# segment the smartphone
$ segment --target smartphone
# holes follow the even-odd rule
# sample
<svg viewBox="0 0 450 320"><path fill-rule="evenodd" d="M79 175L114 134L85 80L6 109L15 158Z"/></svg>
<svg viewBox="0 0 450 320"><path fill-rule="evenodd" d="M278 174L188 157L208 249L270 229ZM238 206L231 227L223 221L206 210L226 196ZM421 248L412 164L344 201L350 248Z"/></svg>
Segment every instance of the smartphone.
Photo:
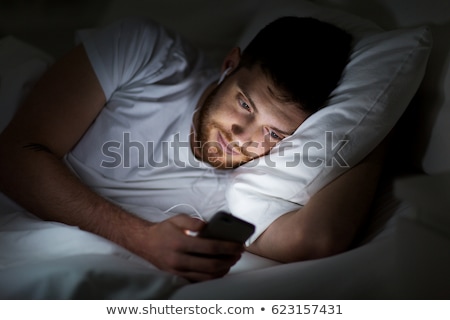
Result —
<svg viewBox="0 0 450 320"><path fill-rule="evenodd" d="M234 216L229 213L222 211L218 211L213 217L206 225L198 234L199 237L221 240L236 242L244 244L247 239L253 234L255 230L255 226L248 222Z"/></svg>

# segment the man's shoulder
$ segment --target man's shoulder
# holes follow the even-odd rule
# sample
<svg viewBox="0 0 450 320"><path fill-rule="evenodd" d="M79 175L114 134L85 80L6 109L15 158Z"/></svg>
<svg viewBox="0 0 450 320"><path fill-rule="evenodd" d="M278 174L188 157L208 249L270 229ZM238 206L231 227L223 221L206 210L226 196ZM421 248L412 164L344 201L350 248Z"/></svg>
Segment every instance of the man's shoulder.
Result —
<svg viewBox="0 0 450 320"><path fill-rule="evenodd" d="M178 32L148 17L133 16L122 18L114 22L116 37L127 38L121 41L127 42L128 51L137 50L137 54L144 52L152 59L165 57L167 59L174 58L173 54L177 57L187 61L189 64L195 62L199 57L203 55L199 49L192 45L192 43Z"/></svg>
<svg viewBox="0 0 450 320"><path fill-rule="evenodd" d="M163 38L178 38L180 37L179 33L152 19L152 18L140 16L130 16L121 18L110 23L100 27L106 30L116 33L116 36L121 37L121 38L126 37L129 39L137 39L150 36L152 40L156 41L165 40Z"/></svg>

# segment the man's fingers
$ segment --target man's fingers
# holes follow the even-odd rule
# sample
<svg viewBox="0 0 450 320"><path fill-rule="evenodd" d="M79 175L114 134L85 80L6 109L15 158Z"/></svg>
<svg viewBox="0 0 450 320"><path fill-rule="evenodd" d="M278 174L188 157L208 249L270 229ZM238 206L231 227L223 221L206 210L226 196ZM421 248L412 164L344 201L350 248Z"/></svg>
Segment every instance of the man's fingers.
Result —
<svg viewBox="0 0 450 320"><path fill-rule="evenodd" d="M195 231L199 231L204 227L205 223L201 220L197 218L194 218L184 214L181 214L169 219L170 222L181 229L186 230Z"/></svg>
<svg viewBox="0 0 450 320"><path fill-rule="evenodd" d="M191 281L202 281L214 279L220 277L222 277L227 274L232 266L239 260L240 256L229 256L225 257L211 256L183 255L179 255L178 259L180 259L172 271L174 273L190 280Z"/></svg>
<svg viewBox="0 0 450 320"><path fill-rule="evenodd" d="M231 256L236 255L240 255L244 250L244 245L234 242L209 239L197 237L191 237L191 239L187 240L183 243L186 252L195 254L208 255L229 255Z"/></svg>
<svg viewBox="0 0 450 320"><path fill-rule="evenodd" d="M161 269L178 275L193 281L202 281L224 276L229 270L239 259L244 249L243 245L233 242L208 239L187 235L185 230L198 231L206 224L202 221L185 215L179 215L152 226L149 232L150 238L146 252L151 262Z"/></svg>

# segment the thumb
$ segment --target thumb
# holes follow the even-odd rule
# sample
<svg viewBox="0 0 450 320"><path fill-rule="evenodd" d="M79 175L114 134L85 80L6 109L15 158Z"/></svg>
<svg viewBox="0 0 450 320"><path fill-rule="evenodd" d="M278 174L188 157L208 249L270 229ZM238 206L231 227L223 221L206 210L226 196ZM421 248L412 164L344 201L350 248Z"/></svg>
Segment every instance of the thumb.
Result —
<svg viewBox="0 0 450 320"><path fill-rule="evenodd" d="M171 218L173 224L182 229L187 230L195 231L199 231L205 226L205 222L197 218L194 218L184 214L181 214Z"/></svg>

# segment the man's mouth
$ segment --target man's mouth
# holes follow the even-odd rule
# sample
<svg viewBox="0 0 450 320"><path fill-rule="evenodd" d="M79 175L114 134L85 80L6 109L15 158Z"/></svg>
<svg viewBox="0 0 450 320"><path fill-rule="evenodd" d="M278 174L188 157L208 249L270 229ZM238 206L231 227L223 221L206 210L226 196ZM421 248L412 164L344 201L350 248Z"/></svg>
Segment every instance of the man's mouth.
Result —
<svg viewBox="0 0 450 320"><path fill-rule="evenodd" d="M219 131L217 140L221 147L224 152L229 155L239 155L240 153L233 148L233 144L231 144L227 142Z"/></svg>

